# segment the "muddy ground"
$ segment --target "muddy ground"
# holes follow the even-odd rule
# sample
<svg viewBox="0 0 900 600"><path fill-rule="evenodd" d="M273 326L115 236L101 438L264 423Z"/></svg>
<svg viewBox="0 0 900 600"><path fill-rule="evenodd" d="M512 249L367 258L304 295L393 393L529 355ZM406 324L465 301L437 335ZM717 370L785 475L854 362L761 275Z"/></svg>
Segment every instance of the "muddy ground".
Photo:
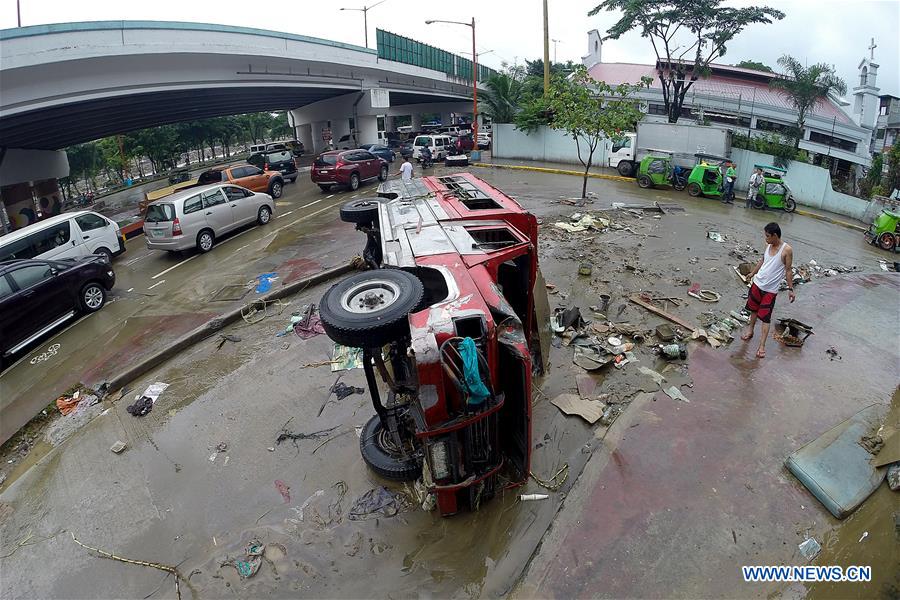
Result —
<svg viewBox="0 0 900 600"><path fill-rule="evenodd" d="M337 403L328 391L336 380L365 388L362 370L331 372L331 343L324 335L303 341L293 334L277 338L293 312L321 298L325 285L292 297L257 323L240 322L225 332L240 337L238 343L209 339L134 383L120 400L116 394L97 405L98 416L53 450L47 442L28 458L34 466L9 481L0 496L3 596L58 597L175 597L172 578L159 571L103 559L73 543L71 536L119 556L179 566L185 597L327 597L496 596L512 591L548 533L582 530L578 499L597 497L583 489L568 502L586 465L622 467L613 451L618 445L658 446L661 425L639 420L659 404L676 421L710 400L695 384L694 369L703 370L744 350L738 341L716 349L698 342L689 343L687 360L664 360L648 342L634 347L635 362L590 373L573 364L573 346L552 345L549 372L536 382L533 398L533 473L544 480L568 464L568 478L558 491L547 491L533 481L488 503L477 512L444 519L413 507L411 488L389 484L368 471L359 456L357 430L374 414L367 395L352 395ZM542 220L539 254L552 308L578 306L584 318L600 326L608 321L650 330L664 321L626 299L635 292L679 299L666 309L699 326L709 311L722 318L743 305L745 289L730 267L762 248L761 227L774 216L618 182L592 181L593 202L578 208L565 203L581 183L573 178L483 170L478 173L515 197ZM862 273L817 277L798 287L798 302L827 302L816 290L834 280L878 273L878 252L862 244L857 233L796 216L777 215L800 263L815 259L821 267L856 267ZM565 580L565 565L579 560L559 552L551 562L541 550L532 566L553 568L552 576L531 577L519 595L707 596L716 594L752 596L779 589L702 586L714 574L704 569L704 549L697 551L696 574L684 574L681 587L623 586L566 588L543 583ZM587 375L613 411L610 426L562 414L549 400L563 393L579 394L575 377ZM355 513L354 504L369 491L383 486L400 496L378 517ZM170 384L147 417L133 417L124 410L135 396L156 380ZM552 224L571 221L573 212L611 219L606 230L567 233ZM800 543L779 533L761 537L762 553L775 564L792 556L779 548ZM255 575L242 580L235 560L246 560L245 546L256 539L266 546ZM820 533L839 528L810 497L804 510L816 511L808 525ZM678 204L662 213L611 209L611 202L647 203ZM641 367L663 374L690 402L671 400ZM718 292L722 299L709 305L688 297L686 280ZM646 572L647 562L618 563L622 581ZM653 534L631 541L634 554L655 552ZM852 369L861 356L838 345L843 369ZM277 437L284 429L316 437L278 444ZM720 508L705 492L694 500L700 512ZM518 493L550 493L546 502L517 502ZM818 345L800 358L820 364L826 349ZM595 312L602 293L612 297L604 319ZM348 225L345 243L362 245L363 240ZM797 440L815 438L818 425L796 433ZM728 395L741 399L742 383L731 380ZM108 450L118 439L129 446L121 455ZM780 361L776 342L770 342L771 362ZM725 235L724 243L707 238L709 230ZM775 316L791 311L780 297ZM595 537L615 526L599 521ZM734 513L739 533L751 526ZM581 263L591 264L591 275L578 275ZM673 547L670 562L682 560Z"/></svg>

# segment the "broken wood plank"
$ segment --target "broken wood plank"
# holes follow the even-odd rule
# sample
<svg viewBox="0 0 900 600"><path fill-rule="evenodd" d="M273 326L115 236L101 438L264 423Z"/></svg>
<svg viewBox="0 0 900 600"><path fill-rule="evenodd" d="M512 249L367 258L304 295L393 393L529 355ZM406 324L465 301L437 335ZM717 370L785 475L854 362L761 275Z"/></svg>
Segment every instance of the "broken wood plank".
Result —
<svg viewBox="0 0 900 600"><path fill-rule="evenodd" d="M684 328L693 335L695 327L682 319L663 310L643 300L639 295L635 294L629 297L630 301L641 306L651 312Z"/></svg>

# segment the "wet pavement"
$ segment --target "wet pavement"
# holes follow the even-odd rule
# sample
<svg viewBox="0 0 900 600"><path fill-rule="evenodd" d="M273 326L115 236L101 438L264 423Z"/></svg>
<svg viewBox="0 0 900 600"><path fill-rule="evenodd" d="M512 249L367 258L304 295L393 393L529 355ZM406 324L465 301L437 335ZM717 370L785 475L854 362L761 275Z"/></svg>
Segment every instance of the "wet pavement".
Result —
<svg viewBox="0 0 900 600"><path fill-rule="evenodd" d="M549 224L582 209L557 203L581 189L578 178L474 169L542 218L540 254L545 279L557 287L550 307L578 304L587 318L602 292L613 296L608 318L651 327L663 321L624 301L632 293L647 290L685 300L671 311L692 322L705 311L740 308L744 289L731 270L735 248L747 243L760 249L762 224L777 217L800 262L859 266L863 272L816 279L798 288L797 304L777 303L776 316L792 315L814 325L816 333L800 351L769 343L764 362L751 357L755 346L737 341L718 349L691 343L688 358L669 367L646 346L635 351L641 362L593 376L600 393L608 393L625 408L609 428L564 415L548 400L576 389L571 347L553 347L549 374L537 381L533 402L533 472L544 480L568 463L569 480L545 502L516 502L515 493L548 493L534 482L485 504L479 512L444 519L414 508L389 518L351 520L350 505L370 489L388 484L364 468L356 432L374 413L365 394L323 404L335 379L365 388L362 370L332 373L328 366L304 366L329 360L332 346L326 338L277 337L293 312L319 299L327 286L304 291L259 324L237 323L226 331L241 337L238 343L207 339L134 383L123 400L108 399L97 407L100 415L16 479L9 479L0 495L2 596L44 597L175 597L173 581L157 571L101 559L74 544L68 531L87 544L130 558L179 565L186 597L318 597L499 596L513 591L522 597L749 597L808 594L807 589L744 584L737 580L740 564L803 564L796 547L807 533L817 537L839 560L871 560L877 578L893 538L881 534L893 499L882 489L841 525L782 467L787 454L871 402L887 403L896 384L898 275L878 271L879 253L851 231L794 215L766 214L619 182L590 181L596 202L584 208L598 214L612 203L678 203L686 209L661 215L603 212L631 230L567 235ZM197 301L230 281L202 272L214 264L237 282L317 252L355 251L364 240L329 209L283 234L260 228L176 269L178 282L169 295L181 315L201 316ZM155 380L171 384L148 416L136 419L124 410L134 396ZM243 581L230 562L255 538L267 545L259 573ZM140 340L154 337L173 312L166 306L147 304L144 324L123 326ZM51 368L62 370L131 360L111 346L89 361L70 358ZM712 307L687 298L681 276L721 292L722 300ZM660 371L691 400L686 405L666 397L638 366ZM861 526L869 527L872 553L859 558L846 544ZM275 443L284 427L298 433L330 430L321 438ZM133 276L146 288L160 265ZM583 261L594 264L590 278L576 274ZM708 229L726 234L725 244L708 240ZM120 456L108 450L117 439L129 445ZM834 344L842 358L833 362L824 351ZM317 211L325 202L285 218ZM223 249L225 260L206 262Z"/></svg>

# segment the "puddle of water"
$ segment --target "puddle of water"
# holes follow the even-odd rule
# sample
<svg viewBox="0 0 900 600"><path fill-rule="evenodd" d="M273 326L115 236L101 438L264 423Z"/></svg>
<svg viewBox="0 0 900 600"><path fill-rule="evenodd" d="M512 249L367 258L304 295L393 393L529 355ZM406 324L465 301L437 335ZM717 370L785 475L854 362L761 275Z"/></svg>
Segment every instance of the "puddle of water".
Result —
<svg viewBox="0 0 900 600"><path fill-rule="evenodd" d="M17 464L9 473L5 481L0 486L0 494L7 489L18 479L48 454L54 447L53 445L40 438L32 447L22 461Z"/></svg>

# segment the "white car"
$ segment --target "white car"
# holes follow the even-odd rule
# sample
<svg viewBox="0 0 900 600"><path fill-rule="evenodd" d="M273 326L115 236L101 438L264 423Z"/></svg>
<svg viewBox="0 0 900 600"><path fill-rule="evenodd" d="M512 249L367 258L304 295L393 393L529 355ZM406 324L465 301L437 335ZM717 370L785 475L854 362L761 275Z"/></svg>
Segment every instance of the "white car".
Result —
<svg viewBox="0 0 900 600"><path fill-rule="evenodd" d="M32 259L55 260L100 254L111 258L125 251L124 238L118 225L107 217L95 212L84 210L50 217L0 237L0 261L12 259Z"/></svg>

